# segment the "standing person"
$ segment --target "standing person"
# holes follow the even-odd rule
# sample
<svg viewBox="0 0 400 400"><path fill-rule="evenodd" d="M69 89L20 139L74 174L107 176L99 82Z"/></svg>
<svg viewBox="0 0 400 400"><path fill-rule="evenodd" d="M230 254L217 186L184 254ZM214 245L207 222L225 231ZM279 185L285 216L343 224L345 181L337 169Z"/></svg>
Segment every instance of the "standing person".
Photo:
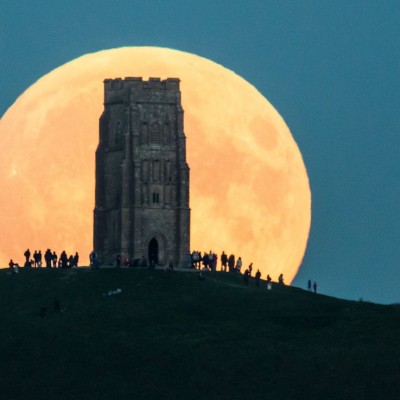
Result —
<svg viewBox="0 0 400 400"><path fill-rule="evenodd" d="M33 254L34 266L36 269L38 266L38 252L35 250Z"/></svg>
<svg viewBox="0 0 400 400"><path fill-rule="evenodd" d="M284 281L283 274L280 274L278 278L278 280L279 284L284 285Z"/></svg>
<svg viewBox="0 0 400 400"><path fill-rule="evenodd" d="M214 263L214 255L212 251L210 249L210 251L208 255L208 264L211 271L213 271Z"/></svg>
<svg viewBox="0 0 400 400"><path fill-rule="evenodd" d="M240 272L241 271L242 263L241 257L239 257L236 263L236 268L237 272ZM249 275L250 275L250 271L248 270L247 270Z"/></svg>
<svg viewBox="0 0 400 400"><path fill-rule="evenodd" d="M228 259L228 262L229 272L234 272L235 264L235 256L232 254L231 254Z"/></svg>
<svg viewBox="0 0 400 400"><path fill-rule="evenodd" d="M312 290L312 284L310 278L308 281L307 288L309 292Z"/></svg>
<svg viewBox="0 0 400 400"><path fill-rule="evenodd" d="M51 268L52 260L53 256L50 250L51 249L47 249L44 256L46 265L46 268Z"/></svg>
<svg viewBox="0 0 400 400"><path fill-rule="evenodd" d="M116 258L116 267L119 268L121 267L121 256L119 253Z"/></svg>
<svg viewBox="0 0 400 400"><path fill-rule="evenodd" d="M66 269L68 265L68 258L66 252L63 250L60 256L61 266L61 268Z"/></svg>
<svg viewBox="0 0 400 400"><path fill-rule="evenodd" d="M89 256L90 262L90 267L92 268L96 268L96 253L93 251L92 251ZM128 259L128 263L125 265L129 265L129 257Z"/></svg>
<svg viewBox="0 0 400 400"><path fill-rule="evenodd" d="M198 268L199 259L199 255L198 251L194 250L192 253L192 264L194 268Z"/></svg>
<svg viewBox="0 0 400 400"><path fill-rule="evenodd" d="M251 276L252 271L253 267L253 263L250 263L250 265L248 267L250 275Z"/></svg>
<svg viewBox="0 0 400 400"><path fill-rule="evenodd" d="M250 270L246 269L243 275L243 279L247 287L248 284L249 278L249 271Z"/></svg>
<svg viewBox="0 0 400 400"><path fill-rule="evenodd" d="M227 268L227 264L228 260L227 256L224 251L223 251L221 255L221 271L222 271L226 272Z"/></svg>
<svg viewBox="0 0 400 400"><path fill-rule="evenodd" d="M73 258L73 261L74 267L78 267L79 260L79 256L78 252L76 252Z"/></svg>
<svg viewBox="0 0 400 400"><path fill-rule="evenodd" d="M9 263L9 267L11 270L12 272L14 268L14 263L12 259L11 259Z"/></svg>
<svg viewBox="0 0 400 400"><path fill-rule="evenodd" d="M57 267L57 263L58 257L55 251L54 250L52 256L53 268L56 268Z"/></svg>
<svg viewBox="0 0 400 400"><path fill-rule="evenodd" d="M261 273L258 269L255 275L256 286L259 287L261 275Z"/></svg>
<svg viewBox="0 0 400 400"><path fill-rule="evenodd" d="M30 253L29 247L24 253L24 255L26 259L25 265L26 264L30 262L31 251Z"/></svg>
<svg viewBox="0 0 400 400"><path fill-rule="evenodd" d="M314 293L317 293L317 283L314 281L313 287Z"/></svg>
<svg viewBox="0 0 400 400"><path fill-rule="evenodd" d="M42 266L42 254L40 249L37 256L38 260L38 267L41 268Z"/></svg>

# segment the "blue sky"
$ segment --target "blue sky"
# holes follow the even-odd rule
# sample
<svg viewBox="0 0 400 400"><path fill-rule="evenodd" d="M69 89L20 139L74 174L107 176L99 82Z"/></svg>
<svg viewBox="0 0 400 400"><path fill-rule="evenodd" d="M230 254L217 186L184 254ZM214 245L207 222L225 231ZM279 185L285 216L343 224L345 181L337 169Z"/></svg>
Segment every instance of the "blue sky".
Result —
<svg viewBox="0 0 400 400"><path fill-rule="evenodd" d="M399 244L400 200L400 2L359 0L346 1L224 0L92 1L3 0L0 4L0 65L1 77L0 116L6 111L23 91L47 72L83 54L115 47L144 45L168 47L197 54L217 62L234 71L251 83L275 106L288 125L301 150L309 175L313 199L313 219L308 247L303 264L293 285L304 287L309 278L318 282L321 292L339 297L387 303L400 302L400 248Z"/></svg>

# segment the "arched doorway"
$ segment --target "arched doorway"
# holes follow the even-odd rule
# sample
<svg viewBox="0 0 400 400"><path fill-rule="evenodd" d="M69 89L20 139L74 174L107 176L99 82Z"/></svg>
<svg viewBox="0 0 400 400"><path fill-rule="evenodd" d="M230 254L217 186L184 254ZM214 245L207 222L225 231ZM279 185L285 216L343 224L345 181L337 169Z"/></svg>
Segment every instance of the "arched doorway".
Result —
<svg viewBox="0 0 400 400"><path fill-rule="evenodd" d="M159 260L159 246L158 241L154 238L152 238L149 243L148 250L148 259L151 265L152 261L153 262L156 264L158 264Z"/></svg>

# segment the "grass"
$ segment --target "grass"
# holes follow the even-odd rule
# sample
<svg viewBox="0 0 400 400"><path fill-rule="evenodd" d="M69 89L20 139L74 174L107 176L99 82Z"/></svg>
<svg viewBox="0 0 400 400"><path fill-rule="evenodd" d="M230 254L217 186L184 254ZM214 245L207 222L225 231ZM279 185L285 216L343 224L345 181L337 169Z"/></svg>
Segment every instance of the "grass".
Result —
<svg viewBox="0 0 400 400"><path fill-rule="evenodd" d="M97 399L230 399L400 399L400 307L346 301L307 292L299 289L275 285L269 293L264 286L256 288L253 281L246 288L239 275L221 273L207 274L205 281L199 281L195 273L152 271L139 269L75 270L23 270L16 276L0 270L0 358L1 362L0 400L58 399ZM54 312L53 306L56 296L61 302L63 313ZM120 295L106 296L102 294L117 288L123 289ZM48 307L48 317L40 317L40 307Z"/></svg>

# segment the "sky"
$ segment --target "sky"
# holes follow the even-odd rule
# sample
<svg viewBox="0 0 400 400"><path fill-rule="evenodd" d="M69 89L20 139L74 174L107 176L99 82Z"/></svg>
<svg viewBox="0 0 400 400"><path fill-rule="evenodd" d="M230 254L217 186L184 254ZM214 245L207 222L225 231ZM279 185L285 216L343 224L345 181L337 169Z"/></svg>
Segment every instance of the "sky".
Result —
<svg viewBox="0 0 400 400"><path fill-rule="evenodd" d="M64 2L45 0L1 0L0 5L0 115L4 114L21 93L41 77L55 68L82 55L101 50L125 46L152 46L167 47L196 54L221 64L241 76L257 88L275 107L287 123L301 151L309 176L312 195L312 223L307 250L302 265L293 285L305 288L308 279L317 282L320 293L347 299L384 303L400 303L400 248L399 243L400 207L400 1L342 0L305 0L299 1L277 0L187 0L107 1L71 0Z"/></svg>

